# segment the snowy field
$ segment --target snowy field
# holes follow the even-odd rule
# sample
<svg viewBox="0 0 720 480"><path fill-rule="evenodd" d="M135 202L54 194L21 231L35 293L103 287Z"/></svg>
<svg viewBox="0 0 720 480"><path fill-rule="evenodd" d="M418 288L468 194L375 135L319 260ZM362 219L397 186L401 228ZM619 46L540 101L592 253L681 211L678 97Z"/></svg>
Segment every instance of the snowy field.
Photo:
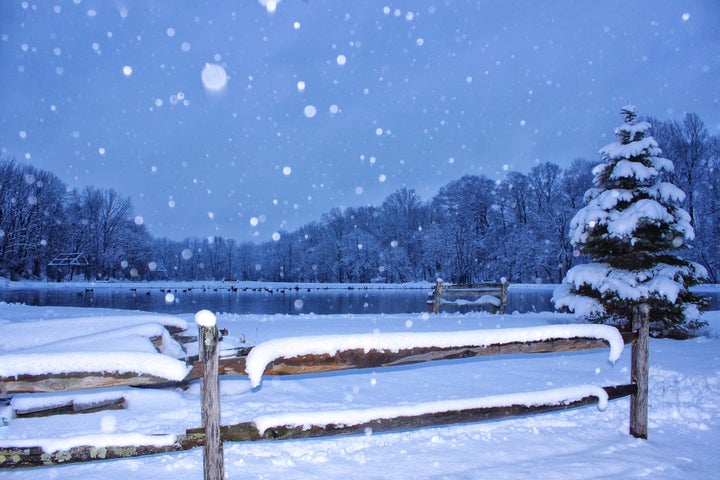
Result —
<svg viewBox="0 0 720 480"><path fill-rule="evenodd" d="M570 411L491 422L321 439L225 444L225 471L228 478L306 479L315 478L509 479L536 478L580 479L597 478L717 478L720 467L717 446L720 439L720 311L705 313L709 325L701 337L687 341L650 339L649 440L639 440L628 435L629 399L612 400L602 412L595 405ZM247 377L222 377L222 424L233 424L272 414L385 407L397 408L423 402L447 401L590 384L599 386L629 383L629 355L629 346L615 364L608 362L609 350L527 356L514 355L445 361L427 364L287 377L265 377L259 389L252 390ZM0 371L32 367L11 362L33 353L46 362L52 355L76 351L90 364L108 353L122 360L135 356L155 355L160 372L174 372L172 357L183 355L169 340L160 356L147 341L160 325L186 326L195 333L193 314L173 316L127 311L0 304ZM22 445L69 446L79 437L101 443L158 434L175 435L200 425L199 385L193 382L188 390L154 390L122 388L60 394L17 394L11 404L16 408L68 400L82 401L84 396L127 398L126 410L35 418L15 418L0 429L0 446ZM222 344L227 348L239 345L242 337L251 345L282 337L335 334L454 332L472 330L574 324L574 316L548 313L497 315L482 314L322 315L218 315L218 325L231 333ZM202 478L202 448L186 452L47 468L1 471L2 479L152 478L180 480Z"/></svg>

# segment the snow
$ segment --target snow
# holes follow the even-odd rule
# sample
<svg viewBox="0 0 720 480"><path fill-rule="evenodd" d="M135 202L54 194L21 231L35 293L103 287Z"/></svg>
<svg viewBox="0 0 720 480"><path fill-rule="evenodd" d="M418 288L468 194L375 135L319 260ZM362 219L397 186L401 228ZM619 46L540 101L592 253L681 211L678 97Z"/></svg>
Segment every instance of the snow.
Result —
<svg viewBox="0 0 720 480"><path fill-rule="evenodd" d="M639 132L644 132L648 130L652 127L650 123L645 121L641 121L633 124L624 123L621 129L630 133L630 137L633 138ZM633 113L637 114L637 108L634 104L632 110L627 110L633 112ZM623 110L626 110L624 107Z"/></svg>
<svg viewBox="0 0 720 480"><path fill-rule="evenodd" d="M215 92L219 92L225 89L228 81L228 77L226 72L222 65L211 63L206 63L201 73L201 79L204 86L208 91Z"/></svg>
<svg viewBox="0 0 720 480"><path fill-rule="evenodd" d="M577 212L570 223L572 236L571 241L575 244L586 242L588 235L596 225L607 225L608 233L612 236L620 238L630 238L639 224L644 221L649 222L662 222L669 223L674 222L674 226L677 231L682 233L685 239L690 240L694 239L694 233L690 223L690 218L684 210L679 209L671 214L663 205L653 198L637 200L626 208L622 210L615 209L619 202L627 202L633 200L633 194L629 190L613 189L598 194L582 209ZM666 184L661 184L648 190L652 197L660 196L662 198L674 197L683 193L678 189L669 188L674 186Z"/></svg>
<svg viewBox="0 0 720 480"><path fill-rule="evenodd" d="M570 292L569 286L574 286L576 290L585 285L602 293L615 292L619 298L636 301L653 296L665 297L669 302L675 302L682 288L682 284L676 280L682 275L686 276L690 273L688 268L664 264L659 264L650 270L630 271L618 269L613 269L606 263L579 264L567 272L565 279L565 284L558 287L553 296L556 308L576 306L571 309L579 315L590 315L594 313L602 313L602 306L596 302L589 299L586 303L583 296L571 295L565 298ZM699 265L694 265L697 274L705 274L705 268Z"/></svg>
<svg viewBox="0 0 720 480"><path fill-rule="evenodd" d="M386 350L395 352L405 349L429 347L447 348L469 346L486 346L496 344L520 343L556 339L583 338L596 338L606 340L610 346L609 361L614 363L620 358L624 345L623 339L615 327L604 325L553 325L528 328L507 328L492 330L481 330L457 332L385 333L291 337L271 340L255 346L247 357L246 368L252 388L260 386L262 375L266 368L274 359L289 358L312 354L319 355L325 354L333 355L342 350L362 349L366 352L373 350Z"/></svg>
<svg viewBox="0 0 720 480"><path fill-rule="evenodd" d="M668 159L659 157L651 157L650 159L652 162L655 169L659 171L672 172L674 171L674 165L672 161ZM658 151L659 154L659 148Z"/></svg>
<svg viewBox="0 0 720 480"><path fill-rule="evenodd" d="M44 438L39 441L37 439L25 440L15 440L11 442L0 442L0 446L29 447L39 446L47 453L51 453L62 450L67 450L75 447L88 446L100 449L109 446L116 446L120 447L138 445L165 446L173 445L177 439L176 435L147 435L135 433L120 434L114 433L112 434L94 434L80 435L63 438ZM100 454L97 458L102 458Z"/></svg>
<svg viewBox="0 0 720 480"><path fill-rule="evenodd" d="M628 144L623 144L616 142L609 144L599 150L599 154L612 158L616 158L620 157L626 159L630 159L644 153L645 151L649 151L653 154L659 154L660 152L656 141L651 137L646 137L640 140L632 142ZM634 172L642 173L642 171L633 169L627 170L621 168L621 171L614 170L615 178L629 177L634 175ZM656 172L641 178L648 178L657 175L657 170ZM629 173L631 170L633 173L624 175L621 173ZM622 164L626 166L628 162Z"/></svg>
<svg viewBox="0 0 720 480"><path fill-rule="evenodd" d="M149 323L144 324L111 329L106 331L82 335L75 329L76 337L29 347L21 349L22 353L46 353L63 352L67 350L89 352L101 352L106 350L108 343L112 342L113 351L134 351L150 353L157 352L154 346L148 339L152 337L162 337L164 345L173 342L165 327L159 323Z"/></svg>
<svg viewBox="0 0 720 480"><path fill-rule="evenodd" d="M474 305L492 305L498 307L502 304L501 299L496 296L490 295L483 295L474 300L458 299L450 301L443 299L443 303L451 303L459 306Z"/></svg>
<svg viewBox="0 0 720 480"><path fill-rule="evenodd" d="M647 167L639 162L624 160L620 160L614 167L610 178L614 179L623 178L636 178L640 180L645 180L649 178L655 177L658 173L656 169ZM642 152L641 148L640 152Z"/></svg>
<svg viewBox="0 0 720 480"><path fill-rule="evenodd" d="M474 409L498 407L511 405L532 406L565 404L591 396L598 398L598 410L606 410L608 399L607 392L601 387L590 385L581 385L572 387L512 394L497 395L485 397L445 401L439 401L390 407L380 407L357 410L344 409L340 410L278 414L256 417L253 422L261 433L271 428L284 426L310 428L314 426L341 425L352 426L371 422L378 419L420 415Z"/></svg>
<svg viewBox="0 0 720 480"><path fill-rule="evenodd" d="M604 210L610 210L615 208L619 202L630 202L634 197L633 191L622 189L612 189L612 190L601 192L596 198L596 202L598 207Z"/></svg>
<svg viewBox="0 0 720 480"><path fill-rule="evenodd" d="M15 377L23 374L34 375L45 373L96 372L132 372L161 377L170 380L183 380L188 370L184 361L176 358L184 355L182 348L169 335L166 326L186 329L188 324L184 319L155 314L94 316L15 322L9 321L26 308L0 303L0 318L8 318L2 326L4 334L0 338L0 377ZM152 337L161 338L160 353L151 341Z"/></svg>
<svg viewBox="0 0 720 480"><path fill-rule="evenodd" d="M23 374L32 375L39 375L45 373L59 374L77 372L117 372L122 373L133 372L160 377L170 380L179 381L185 378L188 371L185 362L159 354L134 351L130 352L94 352L90 355L86 352L44 353L18 354L8 354L0 356L0 377L16 377Z"/></svg>
<svg viewBox="0 0 720 480"><path fill-rule="evenodd" d="M673 184L666 182L660 182L654 186L647 189L648 194L653 198L667 202L681 202L685 199L686 195L684 192Z"/></svg>
<svg viewBox="0 0 720 480"><path fill-rule="evenodd" d="M273 13L277 10L278 4L282 1L280 0L258 0L259 4L261 5L267 9L268 13Z"/></svg>
<svg viewBox="0 0 720 480"><path fill-rule="evenodd" d="M85 390L71 392L67 394L56 394L58 393L25 395L15 396L12 401L12 405L14 409L21 412L36 411L45 408L53 408L61 406L74 404L79 405L86 405L95 404L116 399L122 396L111 390Z"/></svg>
<svg viewBox="0 0 720 480"><path fill-rule="evenodd" d="M293 441L229 442L224 445L225 470L229 478L494 478L498 479L539 478L587 479L647 477L669 479L715 479L720 463L716 450L720 433L720 311L702 313L708 324L699 338L683 341L650 338L650 400L648 441L628 436L629 399L609 401L604 412L592 407L512 419L391 432ZM254 421L259 426L290 424L349 422L390 411L436 411L477 402L513 403L542 395L553 395L561 402L568 397L598 393L596 385L615 385L629 382L629 352L610 365L605 350L534 355L511 355L443 361L415 365L285 377L268 377L263 388L252 390L246 377L221 377L222 424ZM7 426L0 427L0 446L40 445L46 452L78 445L169 444L186 429L200 426L200 387L193 381L188 389L153 390L118 387L94 391L13 395L11 406L19 408L34 404L83 403L125 397L125 410L34 418L10 418ZM577 316L550 312L529 314L495 315L484 313L453 314L333 315L256 315L216 314L218 325L231 331L225 341L244 335L257 344L289 336L342 336L402 334L436 332L459 335L467 330L540 327L579 327ZM70 343L75 332L81 335L143 324L191 323L193 313L175 317L93 309L46 307L0 304L2 353L8 353L16 342L26 348L43 345L31 337L53 337L37 327L48 323ZM121 480L137 477L182 480L203 478L202 447L191 451L49 468L5 470L0 475L7 480L99 478ZM703 291L717 291L719 287L702 286Z"/></svg>
<svg viewBox="0 0 720 480"><path fill-rule="evenodd" d="M211 312L207 310L202 310L197 312L195 316L195 321L199 326L208 327L212 327L216 325L216 316Z"/></svg>
<svg viewBox="0 0 720 480"><path fill-rule="evenodd" d="M552 299L557 309L568 309L580 316L592 316L604 314L604 307L598 301L593 298L572 293L571 290L571 283L559 285L553 294Z"/></svg>
<svg viewBox="0 0 720 480"><path fill-rule="evenodd" d="M120 328L128 328L135 325L145 325L149 323L155 323L184 330L188 328L188 322L180 318L171 316L155 314L139 314L135 312L128 312L123 315L118 315L116 311L107 311L103 316L88 314L83 309L53 310L65 313L72 312L72 316L64 315L51 319L35 318L31 321L14 322L14 316L19 315L23 316L29 312L33 312L34 308L21 305L11 305L0 301L0 325L5 318L8 323L3 325L3 334L0 338L0 353L28 348L32 346L41 346L71 338L76 339L81 336L110 331Z"/></svg>
<svg viewBox="0 0 720 480"><path fill-rule="evenodd" d="M609 235L617 237L628 237L632 236L638 225L643 221L654 222L664 222L668 223L672 221L672 216L668 213L667 209L655 200L647 199L640 199L635 202L622 211L614 210L609 213L607 224Z"/></svg>

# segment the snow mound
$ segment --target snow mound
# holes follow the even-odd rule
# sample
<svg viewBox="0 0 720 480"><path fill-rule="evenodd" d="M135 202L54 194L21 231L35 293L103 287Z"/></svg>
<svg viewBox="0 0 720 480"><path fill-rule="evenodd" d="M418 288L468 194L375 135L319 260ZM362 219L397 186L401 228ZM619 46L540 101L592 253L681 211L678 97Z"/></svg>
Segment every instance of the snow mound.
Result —
<svg viewBox="0 0 720 480"><path fill-rule="evenodd" d="M183 330L187 329L187 322L180 318L154 314L137 314L139 315L95 316L11 323L3 326L3 334L0 338L0 377L12 378L22 375L32 375L103 372L134 373L154 376L175 381L185 379L188 369L184 361L176 359L185 355L182 346L173 339L166 327L171 327ZM160 339L158 346L153 343L153 339Z"/></svg>
<svg viewBox="0 0 720 480"><path fill-rule="evenodd" d="M660 367L650 366L650 382L649 387L652 394L652 403L649 412L649 427L654 428L663 428L682 418L686 429L693 430L709 430L720 414L720 407L716 400L720 394L720 376L719 372L707 375L689 375Z"/></svg>
<svg viewBox="0 0 720 480"><path fill-rule="evenodd" d="M89 373L94 372L106 372L135 373L151 375L174 381L179 381L184 379L188 371L185 362L157 353L135 352L94 352L90 355L86 352L66 352L62 353L51 353L9 354L0 356L0 377L14 377L25 375L63 374L77 372Z"/></svg>
<svg viewBox="0 0 720 480"><path fill-rule="evenodd" d="M3 327L3 333L0 337L0 352L9 352L36 346L41 346L60 341L117 329L146 324L158 324L183 330L188 329L188 323L179 317L148 313L146 314L122 315L99 315L31 321L13 322ZM12 319L12 311L22 307L5 304L0 306L0 317L6 317Z"/></svg>

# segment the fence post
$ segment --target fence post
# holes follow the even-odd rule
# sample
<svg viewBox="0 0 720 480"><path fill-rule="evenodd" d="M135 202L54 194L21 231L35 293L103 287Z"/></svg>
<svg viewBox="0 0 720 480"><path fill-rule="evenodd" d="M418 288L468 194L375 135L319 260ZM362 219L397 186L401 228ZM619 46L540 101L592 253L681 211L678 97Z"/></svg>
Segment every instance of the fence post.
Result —
<svg viewBox="0 0 720 480"><path fill-rule="evenodd" d="M501 285L501 305L499 309L499 313L505 313L507 307L508 295L508 280L504 277L500 279Z"/></svg>
<svg viewBox="0 0 720 480"><path fill-rule="evenodd" d="M224 463L223 446L220 434L220 411L218 361L218 329L216 325L216 316L208 310L201 310L195 314L195 320L198 325L199 331L198 340L199 358L203 365L202 388L202 404L201 409L203 426L205 433L204 456L204 480L220 480L224 478Z"/></svg>
<svg viewBox="0 0 720 480"><path fill-rule="evenodd" d="M438 278L436 281L436 284L433 290L433 294L432 313L438 314L440 310L441 298L443 290L443 280Z"/></svg>
<svg viewBox="0 0 720 480"><path fill-rule="evenodd" d="M631 382L637 386L637 392L631 395L630 418L630 434L637 438L647 439L648 429L648 391L649 369L649 306L644 303L633 308L632 330L637 333L637 338L632 346L631 363Z"/></svg>

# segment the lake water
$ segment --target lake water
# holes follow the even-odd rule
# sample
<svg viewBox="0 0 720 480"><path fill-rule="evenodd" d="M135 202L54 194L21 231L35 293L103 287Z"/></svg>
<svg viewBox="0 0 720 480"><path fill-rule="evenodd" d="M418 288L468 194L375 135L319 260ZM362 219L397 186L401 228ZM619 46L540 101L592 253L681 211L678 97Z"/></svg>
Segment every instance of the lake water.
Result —
<svg viewBox="0 0 720 480"><path fill-rule="evenodd" d="M430 288L391 288L375 289L371 288L305 287L297 289L240 289L236 291L226 286L219 288L180 288L138 287L133 289L122 287L115 288L109 287L86 289L82 287L53 287L43 288L39 286L30 288L0 288L0 301L11 303L22 303L34 306L58 306L103 308L146 311L170 314L193 313L203 308L216 312L243 314L299 314L304 313L327 314L349 313L356 314L368 313L372 314L419 313L427 311L426 302ZM551 301L553 287L541 288L526 288L514 286L509 291L506 313L554 311ZM712 309L718 309L718 293L709 294L713 299Z"/></svg>
<svg viewBox="0 0 720 480"><path fill-rule="evenodd" d="M87 289L80 287L44 287L0 289L0 301L38 306L69 306L137 310L171 314L190 313L203 309L219 312L243 314L296 314L305 313L326 314L349 313L357 314L368 313L417 313L427 311L426 302L430 288L408 289L404 288L382 289L313 287L296 289L275 289L269 290L261 288L233 291L229 288L183 288L161 289L156 287L118 288L99 288ZM539 311L551 309L550 300L552 289L511 292L508 301L508 311ZM169 292L172 296L171 301L167 301Z"/></svg>

